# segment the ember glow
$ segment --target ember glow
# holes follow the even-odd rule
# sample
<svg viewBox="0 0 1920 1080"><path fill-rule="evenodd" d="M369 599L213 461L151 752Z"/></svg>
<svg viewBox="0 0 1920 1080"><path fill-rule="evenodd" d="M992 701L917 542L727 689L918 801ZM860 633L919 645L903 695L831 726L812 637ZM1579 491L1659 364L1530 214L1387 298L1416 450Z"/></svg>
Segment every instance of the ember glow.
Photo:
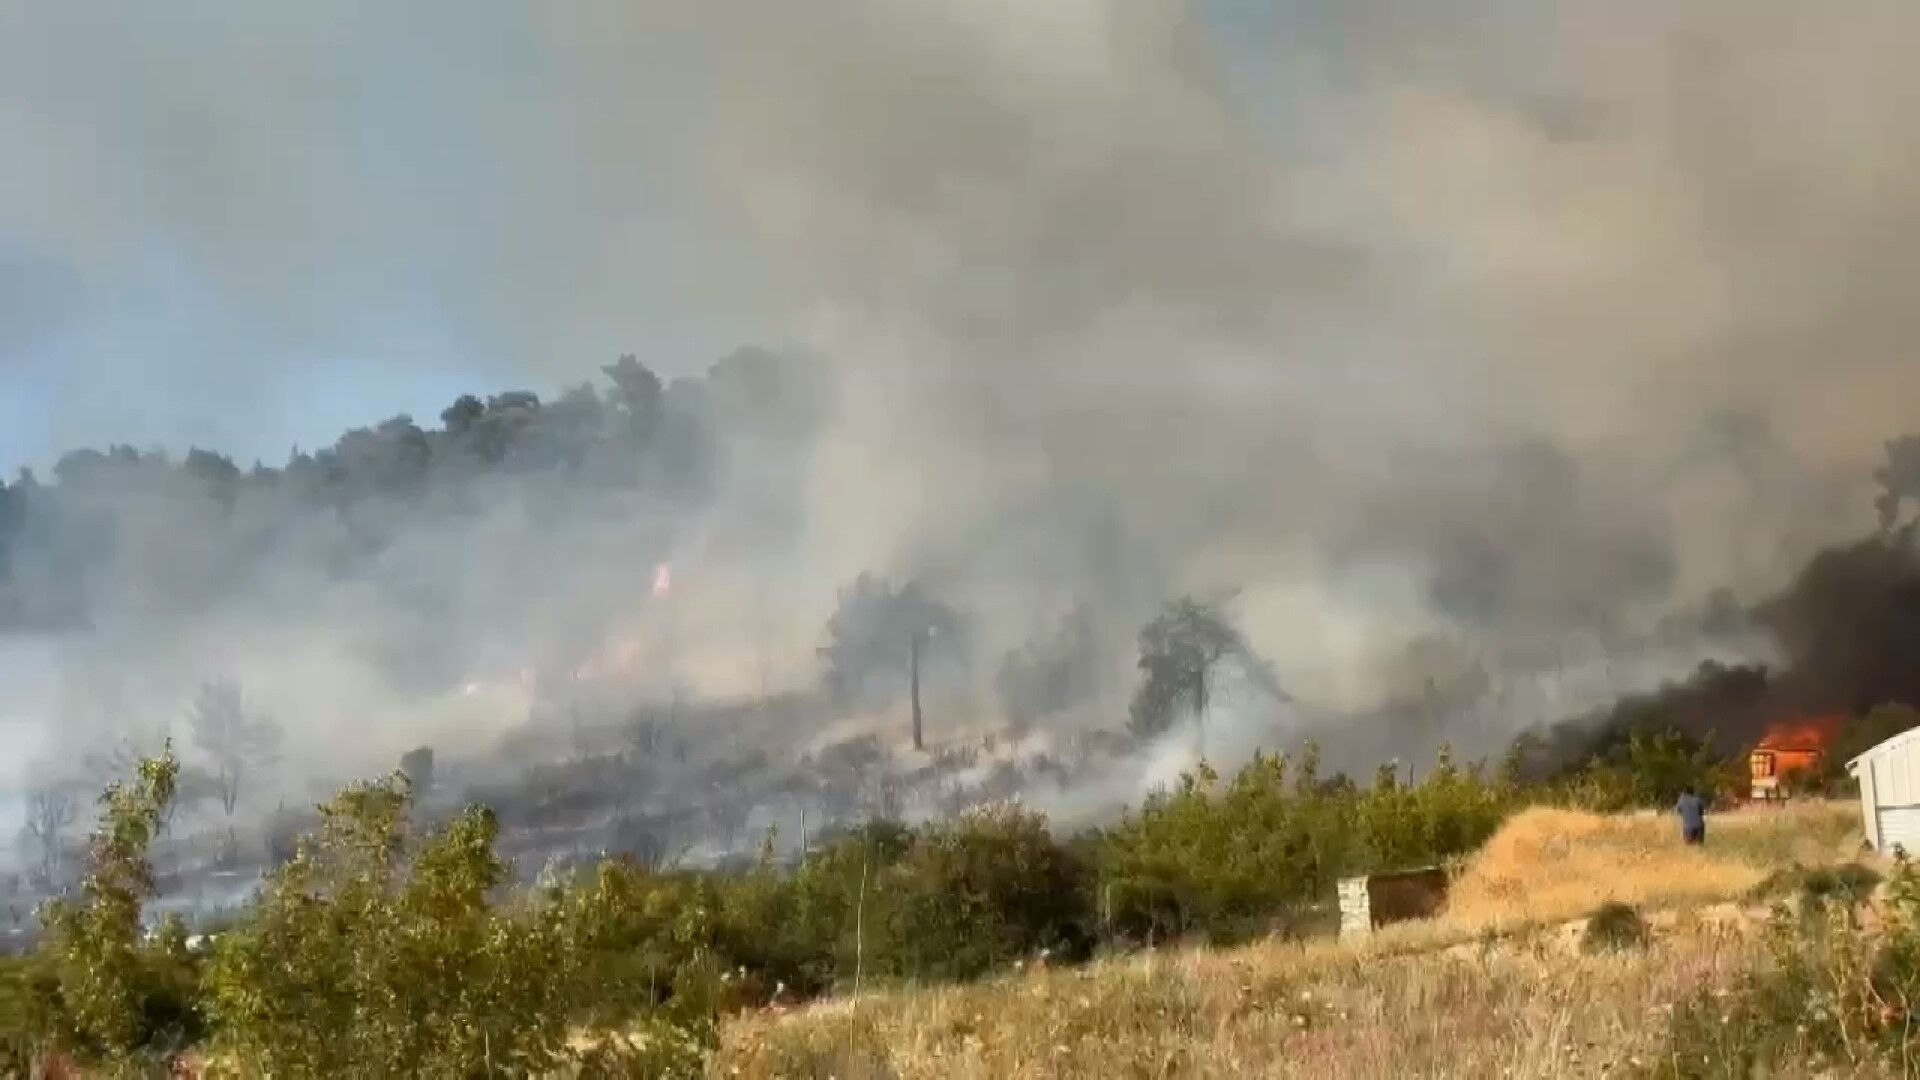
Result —
<svg viewBox="0 0 1920 1080"><path fill-rule="evenodd" d="M1794 751L1815 753L1827 750L1849 720L1844 716L1823 716L1825 717L1801 718L1776 724L1770 727L1756 746L1757 750Z"/></svg>

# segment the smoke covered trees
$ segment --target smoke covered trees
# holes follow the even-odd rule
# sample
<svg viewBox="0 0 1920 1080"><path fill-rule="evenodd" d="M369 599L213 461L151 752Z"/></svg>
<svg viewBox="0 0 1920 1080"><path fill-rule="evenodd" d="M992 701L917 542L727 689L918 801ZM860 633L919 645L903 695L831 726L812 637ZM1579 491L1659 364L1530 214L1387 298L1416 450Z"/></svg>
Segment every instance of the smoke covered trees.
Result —
<svg viewBox="0 0 1920 1080"><path fill-rule="evenodd" d="M43 886L51 883L59 872L67 831L77 818L78 806L74 790L67 785L52 784L30 791L26 800L26 818L21 830L21 839L34 863L30 872Z"/></svg>
<svg viewBox="0 0 1920 1080"><path fill-rule="evenodd" d="M126 782L136 775L142 761L171 756L171 740L166 726L147 734L122 737L104 749L83 756L84 774L88 783L103 789L113 784ZM207 770L193 765L180 765L174 784L174 796L162 807L160 822L162 830L170 835L179 810L214 797L218 786L214 775Z"/></svg>
<svg viewBox="0 0 1920 1080"><path fill-rule="evenodd" d="M1075 607L1049 636L1036 636L1021 648L1005 653L994 686L1004 715L1018 728L1077 705L1095 695L1100 676L1101 640L1092 608L1083 604Z"/></svg>
<svg viewBox="0 0 1920 1080"><path fill-rule="evenodd" d="M251 784L258 773L278 762L281 730L271 718L249 713L238 686L223 679L204 684L188 716L193 743L208 760L213 793L228 817L232 816L245 787Z"/></svg>
<svg viewBox="0 0 1920 1080"><path fill-rule="evenodd" d="M904 677L911 706L911 726L914 749L924 749L922 690L923 665L932 654L941 653L957 658L964 655L963 624L957 612L913 582L897 588L884 579L864 573L840 593L839 605L827 624L828 643L819 650L826 664L826 681L831 692L842 702L868 699L878 688L893 694Z"/></svg>
<svg viewBox="0 0 1920 1080"><path fill-rule="evenodd" d="M1907 435L1886 442L1884 463L1874 471L1874 478L1881 488L1876 504L1882 527L1889 530L1897 525L1903 505L1908 500L1920 505L1920 435Z"/></svg>
<svg viewBox="0 0 1920 1080"><path fill-rule="evenodd" d="M658 421L663 399L663 385L659 377L629 353L621 356L616 363L601 369L612 384L611 398L634 436L643 440L651 435Z"/></svg>
<svg viewBox="0 0 1920 1080"><path fill-rule="evenodd" d="M1224 658L1252 656L1244 637L1218 606L1185 596L1170 602L1140 630L1138 667L1142 677L1130 707L1130 728L1137 737L1149 738L1170 729L1184 706L1204 723L1215 669Z"/></svg>
<svg viewBox="0 0 1920 1080"><path fill-rule="evenodd" d="M400 770L408 779L414 792L423 795L432 791L434 787L434 753L430 746L420 746L404 754L400 761Z"/></svg>
<svg viewBox="0 0 1920 1080"><path fill-rule="evenodd" d="M290 552L338 577L370 572L392 540L425 516L476 514L518 486L528 494L623 498L637 494L695 503L713 492L722 444L744 433L778 444L805 441L825 416L828 389L823 367L810 359L762 350L744 350L715 364L704 377L666 382L631 354L604 368L607 390L577 386L548 401L528 390L461 396L440 413L440 427L424 427L407 414L345 432L328 448L291 452L284 465L242 468L220 453L194 447L180 459L123 445L70 452L53 468L55 483L42 483L27 472L0 488L0 630L84 626L95 603L114 592L101 586L102 575L126 570L126 553L162 532L197 559L192 574L179 569L142 585L173 606L192 609L244 581L257 566Z"/></svg>

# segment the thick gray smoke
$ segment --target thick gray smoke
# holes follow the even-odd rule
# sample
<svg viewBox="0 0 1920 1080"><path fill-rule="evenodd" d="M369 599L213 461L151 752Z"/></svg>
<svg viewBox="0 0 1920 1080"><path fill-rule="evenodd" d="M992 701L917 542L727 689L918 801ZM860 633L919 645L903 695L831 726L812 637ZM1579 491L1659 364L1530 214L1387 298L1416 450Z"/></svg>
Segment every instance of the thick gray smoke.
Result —
<svg viewBox="0 0 1920 1080"><path fill-rule="evenodd" d="M1101 521L1132 545L1135 595L1240 584L1248 627L1294 685L1356 704L1373 696L1380 656L1427 632L1515 637L1626 632L1717 589L1766 590L1818 544L1869 520L1865 469L1920 374L1903 352L1908 322L1900 237L1912 237L1916 124L1893 104L1906 77L1896 45L1917 18L1896 3L1857 4L1843 18L1784 3L1667 5L1331 4L1252 53L1279 72L1273 100L1249 100L1207 11L1184 3L1050 5L1043 15L1002 5L925 3L719 4L558 26L559 40L637 56L651 79L698 78L706 93L684 105L714 230L732 238L849 372L853 393L817 473L823 552L857 553L856 562L977 568L986 582L1018 580L1033 547L1076 551L1070 531L1036 546L1006 523Z"/></svg>
<svg viewBox="0 0 1920 1080"><path fill-rule="evenodd" d="M173 718L211 668L240 680L289 726L292 762L315 775L366 769L423 740L482 739L519 721L526 701L408 684L368 651L464 674L564 663L612 641L711 698L817 685L815 647L838 588L866 570L922 582L971 616L989 660L1090 604L1108 662L1089 724L1120 723L1136 628L1166 596L1239 588L1234 610L1300 708L1222 702L1218 748L1282 738L1312 714L1375 720L1353 744L1374 753L1398 702L1453 679L1504 705L1428 713L1488 750L1517 727L1762 643L1706 645L1650 634L1720 588L1756 598L1822 544L1872 522L1869 466L1914 399L1920 140L1909 51L1920 13L1892 0L1817 7L1777 0L1294 4L1273 19L1184 0L859 0L608 3L505 12L482 5L330 5L323 14L208 5L138 16L116 4L0 5L0 155L0 343L0 354L78 366L48 434L61 443L180 438L77 392L128 372L100 359L149 327L102 314L157 265L181 267L183 305L129 386L150 397L204 394L186 439L248 431L233 418L327 356L372 356L400 371L459 363L478 393L521 382L550 393L630 350L668 374L698 372L723 336L796 342L829 359L831 405L802 448L737 451L711 500L609 508L589 491L499 490L477 519L409 524L370 580L330 576L327 539L257 529L268 571L189 616L155 598L225 564L161 495L107 508L132 546L93 591L94 628L55 642L41 701L10 703L6 722L47 749ZM980 692L947 714L989 712L991 664L971 670ZM672 617L649 591L657 561L674 565Z"/></svg>

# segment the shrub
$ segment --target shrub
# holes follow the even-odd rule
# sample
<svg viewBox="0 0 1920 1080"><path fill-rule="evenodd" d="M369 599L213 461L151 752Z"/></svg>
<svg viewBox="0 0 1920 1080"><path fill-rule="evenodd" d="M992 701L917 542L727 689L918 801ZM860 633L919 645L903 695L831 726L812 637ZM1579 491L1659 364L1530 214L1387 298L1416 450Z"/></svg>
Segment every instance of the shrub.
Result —
<svg viewBox="0 0 1920 1080"><path fill-rule="evenodd" d="M1198 935L1216 942L1243 939L1279 923L1303 922L1331 896L1341 876L1438 863L1479 846L1518 803L1518 789L1510 783L1485 781L1478 769L1459 770L1444 751L1437 765L1419 785L1402 784L1393 768L1382 768L1370 788L1321 780L1311 747L1295 769L1285 757L1260 755L1223 788L1208 769L1184 778L1177 790L1158 795L1093 841L1098 873L1096 907L1109 934L1127 940L1153 940Z"/></svg>
<svg viewBox="0 0 1920 1080"><path fill-rule="evenodd" d="M1748 898L1754 900L1778 900L1788 897L1797 897L1803 916L1823 917L1830 906L1837 903L1844 910L1853 910L1865 903L1882 880L1881 875L1866 865L1853 863L1835 867L1796 867L1774 871L1749 891Z"/></svg>
<svg viewBox="0 0 1920 1080"><path fill-rule="evenodd" d="M1744 1077L1794 1064L1851 1076L1871 1072L1903 1074L1903 1064L1920 1050L1920 1031L1911 1010L1920 997L1920 874L1902 857L1889 877L1889 895L1882 926L1868 928L1844 905L1819 904L1809 917L1795 918L1778 906L1769 932L1769 962L1747 976L1729 996L1703 992L1676 1008L1666 1051L1648 1073L1673 1080ZM1847 883L1832 895L1845 896L1859 889L1865 877L1851 873L1835 879Z"/></svg>
<svg viewBox="0 0 1920 1080"><path fill-rule="evenodd" d="M33 984L38 968L23 957L0 956L0 1076L29 1076L34 1062L44 1044L43 1035L48 1026L36 1014L43 1000L52 1000L52 988L38 988Z"/></svg>
<svg viewBox="0 0 1920 1080"><path fill-rule="evenodd" d="M1848 908L1854 908L1867 901L1882 879L1878 873L1869 867L1856 863L1830 868L1817 868L1806 872L1800 887L1804 908L1812 908L1836 902Z"/></svg>
<svg viewBox="0 0 1920 1080"><path fill-rule="evenodd" d="M319 836L303 839L293 860L273 872L252 915L220 939L208 976L208 1008L219 1029L220 1049L251 1071L290 1076L539 1074L566 1059L565 1035L584 993L577 923L563 897L550 893L507 908L490 902L508 875L493 849L498 827L490 811L472 807L430 835L416 837L409 828L410 787L399 774L382 783L351 786L323 811Z"/></svg>
<svg viewBox="0 0 1920 1080"><path fill-rule="evenodd" d="M793 996L810 996L851 980L864 952L867 972L904 967L887 961L889 905L899 900L905 881L894 881L894 871L916 843L916 833L899 823L880 820L842 833L808 855L790 875L777 872L768 860L724 890L720 948L731 963L759 971L776 987Z"/></svg>
<svg viewBox="0 0 1920 1080"><path fill-rule="evenodd" d="M15 973L13 995L23 1000L27 1032L41 1046L110 1072L156 1066L201 1036L204 1030L199 1008L197 962L187 949L185 928L174 918L150 935L142 931L143 902L155 891L148 851L173 796L179 767L169 747L162 757L141 761L131 783L112 783L101 796L101 819L90 840L87 870L76 899L51 901L41 914L46 934L35 954Z"/></svg>
<svg viewBox="0 0 1920 1080"><path fill-rule="evenodd" d="M718 999L717 989L701 979L682 979L683 972L710 972L716 981L724 963L718 952L720 896L715 884L696 875L656 872L630 859L602 863L587 880L551 895L564 937L563 947L578 967L574 980L581 993L571 1004L572 1013L593 1027L611 1027L653 1009L669 1005L684 1011L690 999Z"/></svg>
<svg viewBox="0 0 1920 1080"><path fill-rule="evenodd" d="M892 924L885 957L897 972L916 977L971 979L1040 951L1081 945L1089 920L1082 874L1071 853L1054 841L1042 816L1007 804L976 811L926 828L881 883Z"/></svg>
<svg viewBox="0 0 1920 1080"><path fill-rule="evenodd" d="M1617 901L1609 901L1600 905L1590 916L1581 937L1581 949L1589 954L1640 948L1646 944L1650 935L1649 927L1633 905Z"/></svg>

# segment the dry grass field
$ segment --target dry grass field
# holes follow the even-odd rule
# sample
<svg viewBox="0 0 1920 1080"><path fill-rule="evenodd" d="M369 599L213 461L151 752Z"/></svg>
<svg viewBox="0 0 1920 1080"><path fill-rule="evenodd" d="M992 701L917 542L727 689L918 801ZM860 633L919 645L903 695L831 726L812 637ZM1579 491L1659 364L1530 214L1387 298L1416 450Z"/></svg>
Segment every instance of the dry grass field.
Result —
<svg viewBox="0 0 1920 1080"><path fill-rule="evenodd" d="M1361 945L1264 943L1237 950L1167 952L1106 962L1076 971L1039 971L974 986L892 990L779 1015L761 1014L729 1025L716 1075L748 1077L1062 1077L1600 1077L1629 1072L1663 1050L1668 1010L1701 987L1725 986L1757 958L1763 909L1751 892L1774 872L1859 858L1858 806L1845 801L1723 814L1713 820L1705 849L1684 848L1670 819L1651 816L1604 817L1542 808L1519 814L1461 869L1448 910L1439 920L1390 928ZM1581 917L1607 899L1634 904L1647 913L1654 937L1645 949L1589 955L1580 948Z"/></svg>
<svg viewBox="0 0 1920 1080"><path fill-rule="evenodd" d="M1611 899L1653 909L1707 903L1743 895L1773 872L1786 867L1831 865L1858 857L1862 842L1859 805L1851 801L1801 803L1779 808L1751 808L1716 816L1710 823L1708 844L1693 850L1681 843L1674 818L1649 814L1606 816L1546 808L1526 809L1503 826L1469 862L1451 891L1446 922L1477 928L1575 918Z"/></svg>

